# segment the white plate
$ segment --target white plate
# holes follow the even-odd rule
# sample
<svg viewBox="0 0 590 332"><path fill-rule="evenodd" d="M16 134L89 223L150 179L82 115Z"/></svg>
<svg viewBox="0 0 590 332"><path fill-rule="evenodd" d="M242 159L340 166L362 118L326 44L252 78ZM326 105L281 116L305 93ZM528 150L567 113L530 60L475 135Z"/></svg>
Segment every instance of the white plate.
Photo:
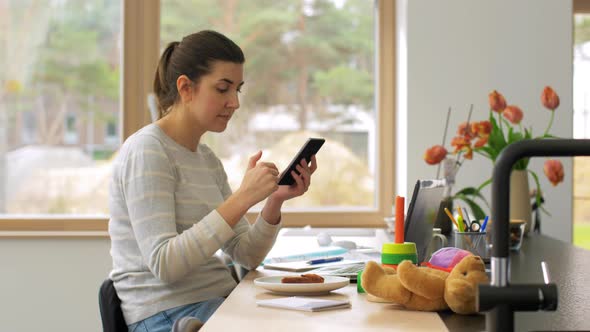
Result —
<svg viewBox="0 0 590 332"><path fill-rule="evenodd" d="M286 295L318 295L325 294L329 292L349 285L350 281L348 278L333 276L324 276L324 283L301 283L297 284L293 283L282 283L281 279L286 276L272 276L268 277L261 277L254 280L254 284L257 286L276 293Z"/></svg>

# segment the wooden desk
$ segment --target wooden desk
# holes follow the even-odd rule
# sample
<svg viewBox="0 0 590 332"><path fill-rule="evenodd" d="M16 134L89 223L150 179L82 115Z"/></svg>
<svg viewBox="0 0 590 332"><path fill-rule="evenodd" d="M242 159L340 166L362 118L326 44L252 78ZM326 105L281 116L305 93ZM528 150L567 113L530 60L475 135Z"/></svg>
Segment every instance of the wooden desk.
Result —
<svg viewBox="0 0 590 332"><path fill-rule="evenodd" d="M355 283L320 298L344 299L349 298L353 308L312 313L280 309L257 307L256 300L278 297L254 285L253 280L261 276L274 275L280 272L259 269L249 272L209 321L202 327L201 332L224 331L238 329L243 332L254 331L298 331L430 331L480 331L485 328L484 315L463 316L445 312L438 314L402 310L397 305L368 302L365 294L357 294ZM531 236L526 239L520 252L511 254L512 283L539 283L543 281L540 265L542 259L548 263L552 279L557 283L559 294L558 310L554 312L535 312L519 313L515 315L516 331L535 330L590 330L590 301L586 300L590 293L590 251L578 248L566 243L543 236Z"/></svg>
<svg viewBox="0 0 590 332"><path fill-rule="evenodd" d="M283 296L274 295L252 284L254 279L263 276L277 275L281 272L270 271L261 269L249 272L218 310L203 327L200 331L204 332L219 331L238 331L242 332L257 331L279 331L283 332L294 331L300 332L359 331L446 331L445 325L436 313L430 313L400 310L397 305L376 303L366 301L366 294L357 294L356 283L332 292L328 295L317 297L325 299L347 299L351 301L352 308L318 312L306 312L281 309L260 307L255 304L257 300L274 298Z"/></svg>

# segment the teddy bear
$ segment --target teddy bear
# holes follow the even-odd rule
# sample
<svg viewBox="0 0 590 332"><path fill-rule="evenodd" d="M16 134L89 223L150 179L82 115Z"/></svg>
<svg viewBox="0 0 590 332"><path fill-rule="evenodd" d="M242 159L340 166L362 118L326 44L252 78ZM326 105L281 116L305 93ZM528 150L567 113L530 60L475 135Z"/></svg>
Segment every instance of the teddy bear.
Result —
<svg viewBox="0 0 590 332"><path fill-rule="evenodd" d="M404 261L397 266L397 271L389 267L384 267L373 261L368 262L361 276L361 284L365 292L379 298L397 303L408 309L423 311L437 311L449 309L460 314L471 314L476 312L476 293L478 284L489 282L482 259L478 256L466 255L449 272L439 269L428 267L419 267L408 260Z"/></svg>

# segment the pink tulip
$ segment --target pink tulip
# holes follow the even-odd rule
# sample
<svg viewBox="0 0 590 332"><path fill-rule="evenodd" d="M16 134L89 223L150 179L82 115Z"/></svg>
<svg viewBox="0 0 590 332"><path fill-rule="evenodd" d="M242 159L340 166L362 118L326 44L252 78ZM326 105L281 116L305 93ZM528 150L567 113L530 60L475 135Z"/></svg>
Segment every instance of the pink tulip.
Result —
<svg viewBox="0 0 590 332"><path fill-rule="evenodd" d="M489 95L489 104L491 109L495 112L501 113L506 107L507 104L505 99L504 96L495 90L493 90Z"/></svg>
<svg viewBox="0 0 590 332"><path fill-rule="evenodd" d="M560 102L559 96L557 94L550 86L546 86L543 91L541 97L541 101L544 106L545 107L550 110L553 111L559 106Z"/></svg>
<svg viewBox="0 0 590 332"><path fill-rule="evenodd" d="M442 146L440 145L436 145L432 147L428 149L427 149L424 155L424 159L426 163L431 165L435 165L441 162L446 157L447 153L447 150Z"/></svg>
<svg viewBox="0 0 590 332"><path fill-rule="evenodd" d="M559 160L551 159L544 162L544 172L549 181L555 186L561 182L563 182L564 176L564 171L562 163Z"/></svg>
<svg viewBox="0 0 590 332"><path fill-rule="evenodd" d="M510 105L505 108L503 113L502 114L505 118L513 124L519 124L521 121L523 117L523 113L521 109L518 106L514 105Z"/></svg>

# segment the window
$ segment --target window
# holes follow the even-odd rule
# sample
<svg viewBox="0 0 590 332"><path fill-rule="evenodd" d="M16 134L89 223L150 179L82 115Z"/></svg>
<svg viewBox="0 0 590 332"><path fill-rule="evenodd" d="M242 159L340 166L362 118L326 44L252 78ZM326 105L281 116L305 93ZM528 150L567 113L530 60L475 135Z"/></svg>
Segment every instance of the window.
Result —
<svg viewBox="0 0 590 332"><path fill-rule="evenodd" d="M64 0L49 3L39 0L24 2L10 0L0 15L0 38L3 60L14 57L18 49L28 56L15 71L0 70L0 81L3 88L0 107L11 111L0 115L8 118L5 139L0 139L0 157L18 149L30 149L40 142L55 151L76 151L74 160L50 169L44 164L36 183L60 183L53 189L34 190L39 204L21 203L24 208L0 211L0 230L46 230L107 231L107 181L97 181L109 177L108 164L121 141L150 121L148 102L154 67L159 57L161 44L204 27L221 30L239 43L247 54L246 81L241 110L225 136L207 137L207 142L225 162L233 186L240 180L244 169L235 151L222 148L220 137L236 140L236 135L247 133L246 151L262 148L279 163L287 163L307 135L325 136L334 146L325 146L319 156L325 172L330 170L331 153L346 161L340 167L351 170L331 179L332 183L322 188L353 185L357 191L338 190L339 196L321 194L318 190L314 199L293 201L282 218L286 225L383 226L383 216L389 215L393 196L393 152L394 105L393 94L383 91L394 91L394 1L375 2L356 0L305 1L300 9L301 1L239 1L234 9L222 7L231 4L212 0L186 1L175 0L147 1L88 0L84 1ZM22 134L20 110L35 113L34 134ZM292 151L281 151L269 143L278 139L293 139ZM280 118L297 123L297 127L282 126L276 130L268 124ZM77 142L66 145L65 134L69 129L77 134ZM3 188L28 188L23 181L16 181ZM283 70L282 63L287 57L296 65ZM92 191L92 204L84 203L85 191ZM35 85L36 89L23 89L25 81ZM81 183L67 182L76 173ZM7 208L7 195L0 195L0 201ZM259 67L258 62L265 62L273 71ZM22 136L34 137L35 141L22 142ZM319 187L319 174L315 178L314 187ZM33 38L18 38L21 33ZM308 131L304 134L296 132L302 128ZM27 73L23 78L14 72ZM306 48L314 48L314 52L306 52ZM28 201L34 196L24 195Z"/></svg>
<svg viewBox="0 0 590 332"><path fill-rule="evenodd" d="M574 82L573 86L574 90L574 117L573 121L574 125L574 138L590 138L590 27L590 8L580 8L580 1L576 1L574 18L575 27L574 32ZM573 178L573 214L574 244L586 248L590 249L590 176L590 157L575 157L573 161L573 167L574 171Z"/></svg>
<svg viewBox="0 0 590 332"><path fill-rule="evenodd" d="M119 114L121 13L121 5L119 0L100 0L24 1L11 0L3 2L0 12L0 61L2 68L0 72L0 112L5 118L0 121L0 167L5 176L0 176L0 214L40 216L104 214L108 213L107 201L109 170L103 159L97 159L93 152L107 144L104 137L93 135L106 124L104 120L108 115ZM118 148L110 146L110 155Z"/></svg>
<svg viewBox="0 0 590 332"><path fill-rule="evenodd" d="M204 136L203 141L213 149L223 162L232 190L239 187L250 154L262 149L264 159L275 162L281 171L308 137L325 137L326 142L318 154L319 167L310 190L303 197L286 202L284 211L300 212L375 211L379 209L379 172L380 158L376 151L379 143L378 130L377 84L375 72L375 53L378 49L376 2L351 0L309 1L292 0L276 1L243 1L234 3L211 1L205 6L202 1L161 0L161 12L160 45L162 50L170 41L179 41L183 36L204 29L213 29L224 33L241 46L246 56L244 87L240 107L225 133ZM189 8L200 8L196 12Z"/></svg>

